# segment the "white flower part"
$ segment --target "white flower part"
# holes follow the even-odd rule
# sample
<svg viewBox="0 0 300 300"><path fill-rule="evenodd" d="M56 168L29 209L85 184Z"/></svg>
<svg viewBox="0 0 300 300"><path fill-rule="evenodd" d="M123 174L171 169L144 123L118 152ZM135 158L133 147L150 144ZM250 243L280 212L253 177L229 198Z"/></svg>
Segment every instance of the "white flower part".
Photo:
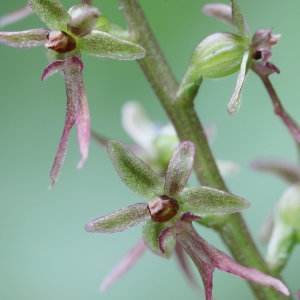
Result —
<svg viewBox="0 0 300 300"><path fill-rule="evenodd" d="M149 119L141 105L135 101L130 101L125 104L122 109L122 123L123 127L131 138L146 151L152 156L155 155L153 147L153 141L157 135L157 128L153 122Z"/></svg>
<svg viewBox="0 0 300 300"><path fill-rule="evenodd" d="M232 161L221 160L217 159L217 165L220 172L222 176L234 175L240 171L240 166L236 163Z"/></svg>

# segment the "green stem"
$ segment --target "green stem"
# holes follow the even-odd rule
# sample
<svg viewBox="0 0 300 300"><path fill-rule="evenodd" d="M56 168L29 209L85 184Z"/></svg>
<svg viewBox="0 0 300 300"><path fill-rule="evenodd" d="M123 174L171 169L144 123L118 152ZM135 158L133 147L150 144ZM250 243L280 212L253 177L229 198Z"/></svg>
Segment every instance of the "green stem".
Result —
<svg viewBox="0 0 300 300"><path fill-rule="evenodd" d="M151 30L144 14L137 0L120 0L121 5L128 24L129 28L134 40L146 49L147 53L145 58L138 61L140 66L173 124L180 139L192 141L196 147L195 165L194 170L201 184L227 191L228 190L220 174L215 161L208 144L203 128L194 108L193 100L203 79L199 78L195 85L187 90L178 84L169 66L166 61L154 36ZM223 217L211 218L209 221L210 226L217 230L237 262L246 266L256 268L263 272L279 277L280 275L271 273L255 245L244 221L240 214L235 214ZM284 299L288 299L272 289L266 287L248 282L257 298L265 300Z"/></svg>

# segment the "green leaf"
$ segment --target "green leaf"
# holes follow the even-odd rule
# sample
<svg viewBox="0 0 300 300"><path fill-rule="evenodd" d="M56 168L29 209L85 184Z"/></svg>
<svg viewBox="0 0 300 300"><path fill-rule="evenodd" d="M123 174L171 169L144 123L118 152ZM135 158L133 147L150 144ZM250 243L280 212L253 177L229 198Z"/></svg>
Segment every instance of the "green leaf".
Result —
<svg viewBox="0 0 300 300"><path fill-rule="evenodd" d="M124 183L131 189L135 192L145 197L149 200L155 197L163 194L163 182L162 178L155 173L148 165L139 158L124 145L122 143L114 141L108 142L108 152L113 163L119 175Z"/></svg>
<svg viewBox="0 0 300 300"><path fill-rule="evenodd" d="M51 29L57 29L62 31L66 31L67 27L67 21L68 23L71 19L70 15L68 13L62 5L59 0L29 0L29 4L32 9L45 24Z"/></svg>
<svg viewBox="0 0 300 300"><path fill-rule="evenodd" d="M85 228L87 232L91 232L108 233L120 232L130 227L132 227L144 221L148 218L150 218L146 203L139 203L121 209L99 218L87 224Z"/></svg>
<svg viewBox="0 0 300 300"><path fill-rule="evenodd" d="M28 30L16 32L0 32L0 43L4 44L8 46L20 48L28 48L45 45L47 41L47 36L49 32L48 30L40 29L30 29L32 30Z"/></svg>
<svg viewBox="0 0 300 300"><path fill-rule="evenodd" d="M116 59L123 60L128 60L139 59L144 57L146 52L142 47L129 41L120 39L108 33L102 31L94 30L90 34L78 40L78 48L82 51L89 55L100 57Z"/></svg>
<svg viewBox="0 0 300 300"><path fill-rule="evenodd" d="M151 221L148 221L144 224L143 229L143 235L144 241L148 248L155 254L162 257L169 258L171 257L174 251L175 245L175 239L173 238L168 240L165 247L165 251L163 254L159 246L159 244L158 239L161 232L167 227L166 223L155 223Z"/></svg>
<svg viewBox="0 0 300 300"><path fill-rule="evenodd" d="M165 184L164 188L165 194L171 196L175 196L182 191L187 182L192 170L194 161L195 147L192 142L184 141L179 144L174 153L169 163L165 178Z"/></svg>
<svg viewBox="0 0 300 300"><path fill-rule="evenodd" d="M250 202L232 194L215 189L207 187L190 187L184 189L178 198L180 210L184 212L189 212L203 216L208 216L214 214L228 214L242 211L250 206Z"/></svg>
<svg viewBox="0 0 300 300"><path fill-rule="evenodd" d="M247 71L247 65L249 57L249 51L244 54L237 80L235 89L229 103L228 104L228 112L232 115L236 114L238 111L240 107L241 101L241 95L242 89Z"/></svg>

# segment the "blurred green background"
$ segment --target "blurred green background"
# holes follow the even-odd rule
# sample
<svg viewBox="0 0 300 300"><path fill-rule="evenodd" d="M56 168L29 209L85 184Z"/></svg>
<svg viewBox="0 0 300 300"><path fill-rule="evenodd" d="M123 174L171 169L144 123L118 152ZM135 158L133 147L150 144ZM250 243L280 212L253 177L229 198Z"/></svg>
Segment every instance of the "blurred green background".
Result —
<svg viewBox="0 0 300 300"><path fill-rule="evenodd" d="M92 141L88 161L81 171L75 170L79 157L75 132L71 134L67 157L59 180L52 190L47 189L50 182L49 173L59 141L64 121L66 100L63 78L55 75L42 84L40 77L47 64L45 48L17 49L0 46L0 144L0 205L0 299L11 300L28 299L32 300L133 299L204 299L204 291L200 295L189 286L179 270L175 260L165 261L148 252L127 275L117 282L104 294L99 293L98 287L105 275L115 264L141 237L141 225L121 234L107 235L87 234L83 228L87 222L101 215L139 200L118 178L104 150ZM248 166L253 159L264 157L274 157L296 162L297 158L293 142L278 118L273 113L270 101L258 78L249 73L245 85L241 110L236 117L230 117L225 108L235 85L236 74L220 80L205 80L197 98L197 108L204 124L217 126L217 134L212 147L216 157L235 161L241 165L241 173L226 179L231 191L251 201L252 205L244 214L251 231L257 240L260 227L269 211L285 189L285 185L276 178L251 171ZM84 67L84 80L89 102L92 128L112 138L130 142L129 138L121 127L120 112L122 105L129 100L137 100L142 103L153 120L163 124L167 119L136 63L97 59L83 55ZM240 0L240 4L246 19L253 33L259 28L272 28L274 33L282 33L280 43L273 49L272 61L281 69L281 74L272 76L272 80L287 109L299 123L299 47L299 1L261 0L250 1ZM140 0L153 29L178 79L182 77L194 47L207 35L216 31L231 31L231 28L201 14L201 6L211 1L189 0ZM214 299L254 299L246 284L241 278L216 270L214 277ZM286 269L283 273L293 293L299 288L299 249L296 249ZM117 0L98 0L93 3L114 22L125 25ZM4 30L11 31L45 26L33 15L18 23L8 26ZM0 16L24 6L25 1L0 1ZM198 229L209 242L226 251L217 235L213 232L202 227ZM75 3L69 0L63 2L66 8ZM266 249L259 243L261 249L264 254ZM200 276L195 272L200 284Z"/></svg>

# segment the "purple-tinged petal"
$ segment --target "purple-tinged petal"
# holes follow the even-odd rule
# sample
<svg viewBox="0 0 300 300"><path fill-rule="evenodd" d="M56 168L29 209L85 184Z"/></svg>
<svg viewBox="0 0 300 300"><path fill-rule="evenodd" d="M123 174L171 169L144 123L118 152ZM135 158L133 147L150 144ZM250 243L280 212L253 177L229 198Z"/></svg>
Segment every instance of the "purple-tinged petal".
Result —
<svg viewBox="0 0 300 300"><path fill-rule="evenodd" d="M127 272L128 272L130 268L134 265L145 252L147 248L143 240L140 240L133 248L128 251L122 259L118 263L109 273L105 278L101 284L100 289L101 292L103 292L112 284Z"/></svg>
<svg viewBox="0 0 300 300"><path fill-rule="evenodd" d="M109 214L96 219L87 224L85 228L87 232L94 233L96 232L105 233L121 232L130 227L132 227L150 218L146 203L136 203L138 204L131 205L113 212Z"/></svg>
<svg viewBox="0 0 300 300"><path fill-rule="evenodd" d="M62 60L57 60L48 65L45 69L42 75L42 81L44 81L53 75L62 71L64 63L64 61Z"/></svg>
<svg viewBox="0 0 300 300"><path fill-rule="evenodd" d="M77 168L81 168L85 162L88 156L89 143L90 137L90 118L87 100L82 78L82 73L83 65L81 60L78 56L74 56L65 62L64 69L64 74L66 82L67 88L67 93L70 98L76 103L76 121L77 135L80 153L81 153L81 159L78 164Z"/></svg>
<svg viewBox="0 0 300 300"><path fill-rule="evenodd" d="M193 273L192 272L191 268L187 260L187 256L181 245L178 243L176 243L175 247L175 251L176 257L178 261L180 267L187 279L190 284L197 289L199 289L199 287L198 283L197 283Z"/></svg>
<svg viewBox="0 0 300 300"><path fill-rule="evenodd" d="M0 32L0 43L4 44L8 46L19 48L28 48L45 45L47 41L47 37L49 33L49 30L41 29L32 29L28 30L15 32Z"/></svg>
<svg viewBox="0 0 300 300"><path fill-rule="evenodd" d="M300 171L299 167L295 164L283 161L272 159L261 159L255 161L251 163L250 167L256 170L273 174L283 179L289 183L293 183L300 182Z"/></svg>
<svg viewBox="0 0 300 300"><path fill-rule="evenodd" d="M32 14L32 10L29 5L27 5L13 12L3 16L0 19L0 28L4 27L5 26L19 21L25 18L29 15Z"/></svg>
<svg viewBox="0 0 300 300"><path fill-rule="evenodd" d="M241 93L247 71L247 65L249 56L249 52L245 52L245 53L242 60L239 74L237 80L235 89L229 103L228 104L228 112L232 115L236 114L238 111L240 107L241 99Z"/></svg>
<svg viewBox="0 0 300 300"><path fill-rule="evenodd" d="M210 17L213 17L227 24L234 26L232 16L232 11L231 6L221 3L211 3L213 4L208 4L204 5L201 12Z"/></svg>
<svg viewBox="0 0 300 300"><path fill-rule="evenodd" d="M164 188L165 194L171 196L175 196L181 192L186 184L191 173L193 167L195 151L195 147L193 143L188 141L184 141L179 144L174 153L169 163L165 178L165 183Z"/></svg>

